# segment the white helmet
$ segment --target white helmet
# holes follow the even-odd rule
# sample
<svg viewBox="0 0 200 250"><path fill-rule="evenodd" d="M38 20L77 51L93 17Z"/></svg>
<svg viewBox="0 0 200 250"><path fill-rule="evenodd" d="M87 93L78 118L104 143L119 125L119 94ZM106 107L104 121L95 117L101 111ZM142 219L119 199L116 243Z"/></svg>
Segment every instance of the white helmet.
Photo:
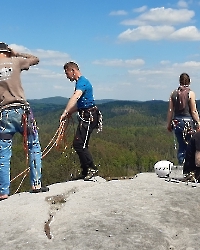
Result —
<svg viewBox="0 0 200 250"><path fill-rule="evenodd" d="M165 160L160 160L162 161L158 161L154 166L155 173L159 176L157 177L165 177L169 176L169 175L171 172L172 166L173 168L173 163L169 161Z"/></svg>

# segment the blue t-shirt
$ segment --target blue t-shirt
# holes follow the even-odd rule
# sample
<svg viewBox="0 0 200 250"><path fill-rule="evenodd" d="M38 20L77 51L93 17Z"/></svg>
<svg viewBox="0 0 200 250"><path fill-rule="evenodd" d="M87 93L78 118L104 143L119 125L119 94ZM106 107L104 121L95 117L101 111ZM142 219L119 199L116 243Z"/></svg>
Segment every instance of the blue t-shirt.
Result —
<svg viewBox="0 0 200 250"><path fill-rule="evenodd" d="M81 90L83 92L82 96L78 99L77 104L77 108L80 109L84 109L89 108L95 106L94 98L93 93L93 88L91 84L88 79L87 80L84 76L80 76L77 82L76 83L75 90Z"/></svg>

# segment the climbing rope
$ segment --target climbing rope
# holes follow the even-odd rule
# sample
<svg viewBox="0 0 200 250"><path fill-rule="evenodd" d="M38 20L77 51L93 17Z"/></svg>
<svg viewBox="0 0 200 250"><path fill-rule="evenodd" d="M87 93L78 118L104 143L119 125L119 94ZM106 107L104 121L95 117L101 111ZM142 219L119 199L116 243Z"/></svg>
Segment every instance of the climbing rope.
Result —
<svg viewBox="0 0 200 250"><path fill-rule="evenodd" d="M44 158L55 146L58 150L62 142L64 145L64 151L67 147L66 138L67 137L67 133L69 130L71 126L69 128L69 126L70 118L72 121L71 125L74 127L73 117L68 117L67 119L62 121L59 126L57 130L47 146L46 146L42 152L42 158ZM26 156L26 165L28 165L28 146L27 127L27 116L25 113L22 118L23 120L23 126L24 130L23 135L23 141L24 149ZM24 180L30 171L30 167L29 167L12 179L11 180L10 182L12 182L19 177L24 174L24 175L18 187L14 193L15 194L17 193L21 186Z"/></svg>
<svg viewBox="0 0 200 250"><path fill-rule="evenodd" d="M63 139L65 132L67 125L68 127L69 122L69 118L68 117L67 123L66 125L66 120L62 121L59 126L56 132L52 138L49 143L44 149L42 153L42 158L43 158L51 151L54 146L58 147L59 145L63 140Z"/></svg>

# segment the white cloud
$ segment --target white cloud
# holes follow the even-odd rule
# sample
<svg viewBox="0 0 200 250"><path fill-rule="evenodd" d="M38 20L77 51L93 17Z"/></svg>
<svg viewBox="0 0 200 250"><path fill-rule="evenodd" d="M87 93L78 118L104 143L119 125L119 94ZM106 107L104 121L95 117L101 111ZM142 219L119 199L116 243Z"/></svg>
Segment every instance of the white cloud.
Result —
<svg viewBox="0 0 200 250"><path fill-rule="evenodd" d="M146 21L155 23L160 22L171 24L175 24L184 23L189 21L193 18L195 14L194 11L185 9L181 9L177 10L177 9L166 8L162 7L163 8L158 8L150 9L150 11L145 13L140 16L141 19Z"/></svg>
<svg viewBox="0 0 200 250"><path fill-rule="evenodd" d="M15 51L18 52L27 53L32 54L36 56L40 59L40 61L39 65L45 65L58 66L62 67L65 63L65 62L70 60L70 55L59 51L49 50L38 49L34 50L29 49L21 45L13 44L8 45Z"/></svg>
<svg viewBox="0 0 200 250"><path fill-rule="evenodd" d="M172 26L141 26L134 29L128 29L120 34L119 33L118 39L122 41L128 41L149 40L154 41L163 40L167 40L188 41L199 41L200 39L200 31L194 26L189 26L181 28L177 30Z"/></svg>
<svg viewBox="0 0 200 250"><path fill-rule="evenodd" d="M123 82L122 81L121 86L125 86L125 87L133 85L130 83L132 82Z"/></svg>
<svg viewBox="0 0 200 250"><path fill-rule="evenodd" d="M138 69L140 70L131 70L127 71L130 73L128 74L135 75L141 75L145 76L150 75L160 75L164 73L165 73L165 72L164 68L163 70L144 70Z"/></svg>
<svg viewBox="0 0 200 250"><path fill-rule="evenodd" d="M30 49L29 49L22 45L12 44L10 44L9 47L13 49L13 50L17 52L30 53Z"/></svg>
<svg viewBox="0 0 200 250"><path fill-rule="evenodd" d="M40 64L45 65L58 66L62 67L66 62L70 60L70 58L69 54L57 51L50 50L46 50L38 49L34 51L32 51L33 53L34 54L40 58Z"/></svg>
<svg viewBox="0 0 200 250"><path fill-rule="evenodd" d="M171 62L167 60L163 60L159 62L161 63L159 64L163 65L167 65Z"/></svg>
<svg viewBox="0 0 200 250"><path fill-rule="evenodd" d="M107 66L118 67L127 67L140 66L145 64L144 60L142 59L123 60L121 59L104 59L102 60L97 60L92 63L94 64Z"/></svg>
<svg viewBox="0 0 200 250"><path fill-rule="evenodd" d="M133 9L133 12L139 12L137 13L143 12L147 10L147 6L143 6L138 8Z"/></svg>
<svg viewBox="0 0 200 250"><path fill-rule="evenodd" d="M64 90L68 89L67 85L63 86L64 85L54 85L54 88L57 89Z"/></svg>
<svg viewBox="0 0 200 250"><path fill-rule="evenodd" d="M127 26L144 26L148 23L146 21L138 19L127 19L129 20L125 20L120 23Z"/></svg>
<svg viewBox="0 0 200 250"><path fill-rule="evenodd" d="M142 14L135 19L124 20L121 24L126 25L148 25L152 24L156 25L157 24L161 25L162 24L175 25L188 22L192 20L192 19L195 15L194 11L185 9L178 9L166 8L162 7L160 8L153 8L146 12Z"/></svg>
<svg viewBox="0 0 200 250"><path fill-rule="evenodd" d="M184 27L178 30L177 30L170 35L169 39L177 40L194 41L199 41L200 39L200 31L194 26L187 26L189 27Z"/></svg>
<svg viewBox="0 0 200 250"><path fill-rule="evenodd" d="M40 55L43 59L48 58L57 58L55 57L64 58L68 57L70 56L66 53L65 53L58 51L48 50L38 49L34 51L39 54L40 54Z"/></svg>
<svg viewBox="0 0 200 250"><path fill-rule="evenodd" d="M144 39L150 40L154 41L164 39L166 38L174 32L174 27L170 26L143 26L130 30L132 29L128 29L120 34L118 37L120 40L127 41L136 41Z"/></svg>
<svg viewBox="0 0 200 250"><path fill-rule="evenodd" d="M175 67L190 68L198 68L198 70L200 66L200 62L196 61L187 61L189 62L179 63L174 63L173 66Z"/></svg>
<svg viewBox="0 0 200 250"><path fill-rule="evenodd" d="M111 11L109 14L109 15L114 16L121 16L129 14L125 11L123 10L119 10L117 11Z"/></svg>
<svg viewBox="0 0 200 250"><path fill-rule="evenodd" d="M188 7L188 3L186 1L182 0L181 0L179 1L178 1L177 5L179 6L177 7L186 8Z"/></svg>
<svg viewBox="0 0 200 250"><path fill-rule="evenodd" d="M147 87L153 89L158 89L156 90L162 89L166 89L166 85L158 84L148 84ZM158 99L157 97L156 99Z"/></svg>

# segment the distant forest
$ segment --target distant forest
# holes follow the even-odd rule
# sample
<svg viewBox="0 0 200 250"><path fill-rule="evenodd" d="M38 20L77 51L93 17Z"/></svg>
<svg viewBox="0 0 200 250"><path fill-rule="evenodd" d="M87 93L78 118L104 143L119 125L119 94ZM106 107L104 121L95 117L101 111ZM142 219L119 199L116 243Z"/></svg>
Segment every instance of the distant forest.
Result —
<svg viewBox="0 0 200 250"><path fill-rule="evenodd" d="M132 176L140 172L149 172L153 171L155 162L162 160L169 160L177 164L176 155L176 151L174 148L174 135L166 130L166 120L168 103L163 101L148 101L144 102L132 101L121 101L103 100L98 102L98 108L102 111L104 124L102 133L93 132L90 142L90 150L93 156L95 164L98 166L100 176L105 177L109 177ZM43 184L48 185L69 180L71 174L75 175L79 169L79 161L77 156L72 147L72 142L75 129L77 124L76 115L73 115L73 122L68 126L67 135L65 139L67 147L53 148L43 159ZM48 145L55 133L59 125L59 120L68 100L67 98L56 97L54 98L47 98L39 100L29 100L39 129L39 134L42 150ZM16 176L27 168L25 154L23 150L22 139L21 135L15 134L13 142L13 154L11 162L11 179ZM15 191L22 179L23 175L11 182L11 191ZM26 191L30 189L29 181L29 177L26 177L19 191Z"/></svg>

